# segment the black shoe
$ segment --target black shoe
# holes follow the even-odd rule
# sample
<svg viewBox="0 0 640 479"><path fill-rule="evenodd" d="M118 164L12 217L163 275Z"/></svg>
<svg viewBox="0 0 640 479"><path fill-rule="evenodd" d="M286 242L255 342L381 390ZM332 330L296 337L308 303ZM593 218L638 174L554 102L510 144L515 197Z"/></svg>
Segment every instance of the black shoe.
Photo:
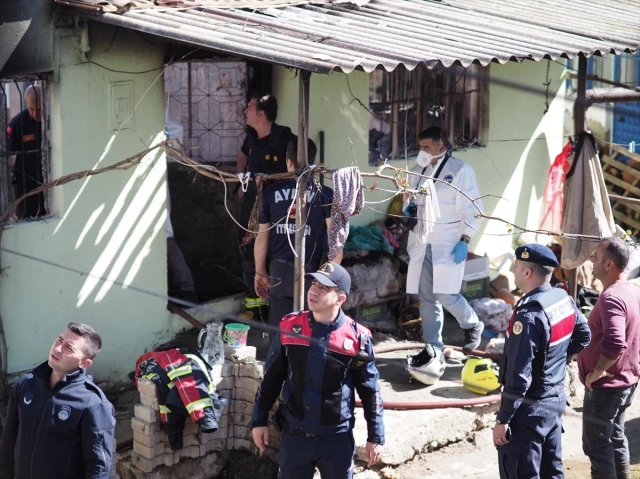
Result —
<svg viewBox="0 0 640 479"><path fill-rule="evenodd" d="M480 320L474 328L464 329L464 339L465 343L463 347L463 352L468 353L478 348L481 342L482 337L482 333L484 330L484 324Z"/></svg>
<svg viewBox="0 0 640 479"><path fill-rule="evenodd" d="M428 363L435 356L432 348L426 348L416 355L410 356L410 359L409 363L411 367L417 368L422 366Z"/></svg>

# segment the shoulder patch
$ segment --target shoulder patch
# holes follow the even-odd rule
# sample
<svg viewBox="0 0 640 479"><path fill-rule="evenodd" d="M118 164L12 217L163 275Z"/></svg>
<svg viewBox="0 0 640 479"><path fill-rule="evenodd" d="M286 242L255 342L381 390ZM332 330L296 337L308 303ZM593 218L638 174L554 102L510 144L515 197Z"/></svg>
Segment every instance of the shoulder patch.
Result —
<svg viewBox="0 0 640 479"><path fill-rule="evenodd" d="M514 335L518 335L522 333L523 329L523 325L521 321L517 321L513 324L513 328L512 331Z"/></svg>

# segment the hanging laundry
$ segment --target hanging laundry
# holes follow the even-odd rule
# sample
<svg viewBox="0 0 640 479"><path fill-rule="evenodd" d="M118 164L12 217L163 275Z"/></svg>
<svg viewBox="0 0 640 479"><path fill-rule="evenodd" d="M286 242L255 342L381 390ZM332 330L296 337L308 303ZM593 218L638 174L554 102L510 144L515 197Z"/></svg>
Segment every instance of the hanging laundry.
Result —
<svg viewBox="0 0 640 479"><path fill-rule="evenodd" d="M574 152L575 159L570 170L567 174L564 186L564 204L561 228L562 233L589 235L602 238L614 235L616 227L605 183L600 160L595 148L595 140L593 136L585 132L581 132L578 139L578 144ZM564 238L562 246L561 266L566 269L574 269L588 261L595 247L592 241L573 238Z"/></svg>
<svg viewBox="0 0 640 479"><path fill-rule="evenodd" d="M418 221L415 230L421 243L426 243L428 234L432 232L436 221L440 216L440 211L434 181L429 179L425 181L421 188L422 193L418 195L417 203L417 217Z"/></svg>
<svg viewBox="0 0 640 479"><path fill-rule="evenodd" d="M331 262L343 247L347 239L349 232L349 223L348 216L356 215L360 213L364 205L364 200L362 179L358 167L349 167L336 170L332 173L333 185L333 197L331 213L331 228L329 232L329 251L328 258Z"/></svg>

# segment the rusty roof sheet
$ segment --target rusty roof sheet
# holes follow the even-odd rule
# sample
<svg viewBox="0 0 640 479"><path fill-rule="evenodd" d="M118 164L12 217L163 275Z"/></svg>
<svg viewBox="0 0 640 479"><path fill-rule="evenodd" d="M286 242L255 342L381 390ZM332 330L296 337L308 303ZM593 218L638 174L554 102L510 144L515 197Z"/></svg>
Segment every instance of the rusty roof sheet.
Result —
<svg viewBox="0 0 640 479"><path fill-rule="evenodd" d="M336 70L348 73L355 69L367 71L382 67L389 71L401 64L410 70L423 63L426 67L479 64L484 65L495 62L572 58L581 53L587 56L637 51L640 47L640 9L636 0L469 0L371 0L359 6L351 3L304 3L277 8L262 3L263 7L219 8L216 0L209 0L212 5L175 9L145 8L130 9L123 13L104 13L93 18L98 21L154 34L180 42L244 57L325 73ZM278 0L218 0L222 2L266 2ZM99 0L72 0L85 3Z"/></svg>

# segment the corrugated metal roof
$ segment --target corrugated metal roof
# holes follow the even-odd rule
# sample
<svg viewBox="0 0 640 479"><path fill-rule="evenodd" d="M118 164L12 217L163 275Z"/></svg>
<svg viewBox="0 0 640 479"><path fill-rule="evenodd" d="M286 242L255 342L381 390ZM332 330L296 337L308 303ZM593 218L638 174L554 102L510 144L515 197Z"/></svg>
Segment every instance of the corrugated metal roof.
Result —
<svg viewBox="0 0 640 479"><path fill-rule="evenodd" d="M311 4L254 10L201 7L186 9L156 9L130 10L121 14L107 13L97 16L95 20L155 34L181 42L232 54L324 73L336 70L348 73L358 68L368 72L381 66L389 71L402 64L410 70L423 63L428 67L479 64L485 65L494 62L571 58L582 52L587 56L637 51L640 46L640 9L636 0L442 0L372 0L361 6L350 4Z"/></svg>

